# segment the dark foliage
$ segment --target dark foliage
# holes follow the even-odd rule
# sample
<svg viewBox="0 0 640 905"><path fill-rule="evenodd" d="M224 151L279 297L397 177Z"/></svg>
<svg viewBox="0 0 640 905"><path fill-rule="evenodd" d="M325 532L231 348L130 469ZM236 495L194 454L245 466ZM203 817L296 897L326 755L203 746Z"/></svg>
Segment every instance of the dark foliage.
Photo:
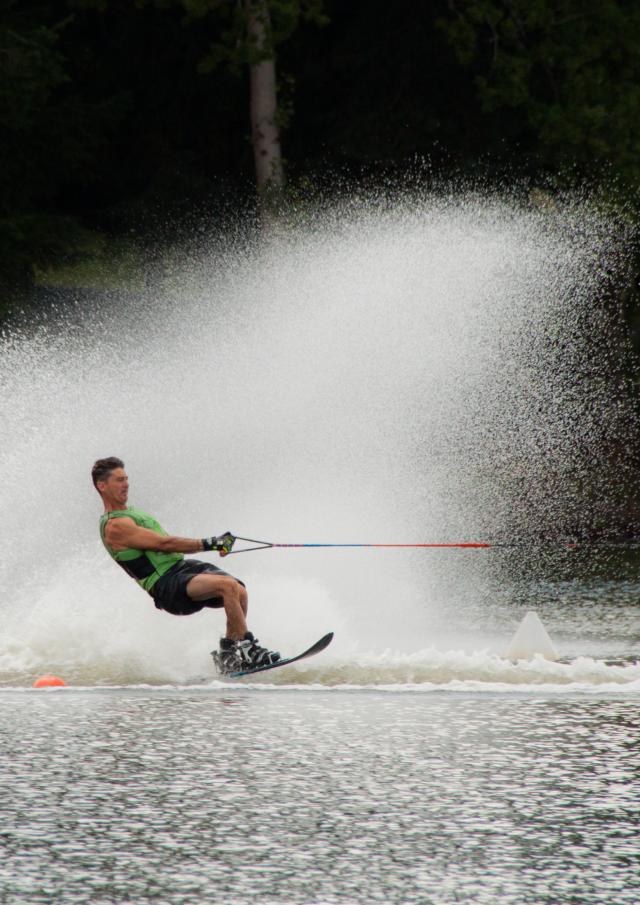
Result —
<svg viewBox="0 0 640 905"><path fill-rule="evenodd" d="M541 185L605 184L635 210L640 174L640 11L631 0L586 3L570 0L437 0L433 3L378 0L272 0L288 169L293 184L329 172L375 178L427 157L434 173L520 177ZM2 0L0 7L0 286L23 287L33 278L33 266L69 258L78 252L86 229L153 234L205 212L210 219L231 200L245 201L252 193L252 164L248 119L248 87L231 0Z"/></svg>

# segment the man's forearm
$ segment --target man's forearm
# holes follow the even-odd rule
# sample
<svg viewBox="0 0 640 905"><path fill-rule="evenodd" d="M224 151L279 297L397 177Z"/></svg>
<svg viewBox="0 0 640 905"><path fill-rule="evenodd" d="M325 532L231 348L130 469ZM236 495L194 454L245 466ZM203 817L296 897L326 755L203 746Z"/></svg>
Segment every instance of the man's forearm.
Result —
<svg viewBox="0 0 640 905"><path fill-rule="evenodd" d="M201 552L204 550L202 540L198 539L184 538L173 536L163 536L159 538L157 550L161 552L192 553Z"/></svg>

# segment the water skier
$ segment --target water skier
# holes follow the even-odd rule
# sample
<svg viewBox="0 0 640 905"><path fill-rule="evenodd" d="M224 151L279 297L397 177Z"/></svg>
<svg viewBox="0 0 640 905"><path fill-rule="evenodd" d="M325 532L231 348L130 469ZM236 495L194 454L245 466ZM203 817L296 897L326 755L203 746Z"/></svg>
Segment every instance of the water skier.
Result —
<svg viewBox="0 0 640 905"><path fill-rule="evenodd" d="M248 598L245 584L212 564L195 559L185 559L184 554L215 550L224 555L228 552L228 535L198 539L169 536L151 515L128 505L129 480L122 460L116 457L96 460L92 470L92 482L102 499L105 510L100 520L100 533L103 544L111 556L153 599L156 607L174 615L190 615L206 608L224 608L227 622L225 637L220 640L220 649L215 658L225 672L248 667L264 666L279 661L280 654L260 646L246 625Z"/></svg>

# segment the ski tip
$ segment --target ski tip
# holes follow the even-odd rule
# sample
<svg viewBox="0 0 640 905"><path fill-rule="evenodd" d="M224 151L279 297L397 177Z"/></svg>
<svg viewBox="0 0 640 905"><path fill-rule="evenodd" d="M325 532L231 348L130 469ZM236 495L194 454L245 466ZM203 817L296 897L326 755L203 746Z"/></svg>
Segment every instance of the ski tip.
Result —
<svg viewBox="0 0 640 905"><path fill-rule="evenodd" d="M223 678L229 678L233 679L247 676L286 666L322 652L331 642L334 636L334 632L329 632L322 637L314 644L306 650L301 653L291 657L284 658L272 663L262 666L258 666L252 669L245 669L221 674Z"/></svg>
<svg viewBox="0 0 640 905"><path fill-rule="evenodd" d="M327 645L332 641L334 636L334 632L332 631L330 632L329 632L321 638L318 644L322 644L326 643Z"/></svg>

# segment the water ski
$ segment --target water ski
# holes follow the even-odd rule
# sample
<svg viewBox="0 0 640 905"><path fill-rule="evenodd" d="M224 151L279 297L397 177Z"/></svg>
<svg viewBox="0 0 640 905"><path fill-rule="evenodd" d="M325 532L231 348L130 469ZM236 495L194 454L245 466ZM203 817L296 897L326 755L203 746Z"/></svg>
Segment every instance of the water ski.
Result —
<svg viewBox="0 0 640 905"><path fill-rule="evenodd" d="M220 674L226 678L238 678L273 669L288 665L298 661L317 654L326 649L333 639L334 632L330 632L325 635L309 648L298 655L283 659L269 665L260 666L252 669L241 670L237 670L229 672L223 672L219 670Z"/></svg>

